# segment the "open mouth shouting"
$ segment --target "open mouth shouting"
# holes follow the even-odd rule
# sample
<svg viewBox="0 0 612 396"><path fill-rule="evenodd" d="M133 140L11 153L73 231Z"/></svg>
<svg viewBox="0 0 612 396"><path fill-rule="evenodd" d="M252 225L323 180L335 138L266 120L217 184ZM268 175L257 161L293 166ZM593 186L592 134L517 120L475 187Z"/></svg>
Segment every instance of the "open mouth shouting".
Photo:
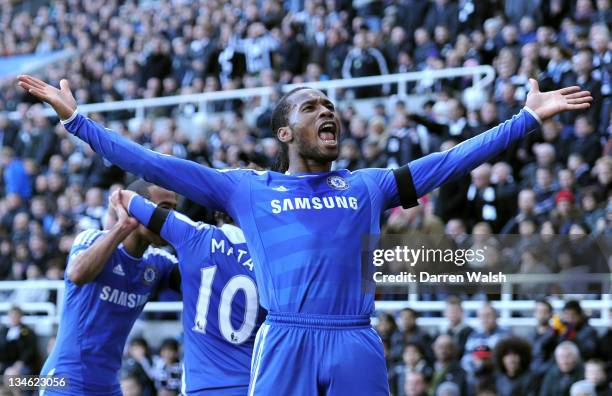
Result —
<svg viewBox="0 0 612 396"><path fill-rule="evenodd" d="M321 140L326 147L336 147L338 143L337 139L339 130L338 126L335 121L331 120L327 120L329 121L324 121L320 124L318 128L318 135Z"/></svg>

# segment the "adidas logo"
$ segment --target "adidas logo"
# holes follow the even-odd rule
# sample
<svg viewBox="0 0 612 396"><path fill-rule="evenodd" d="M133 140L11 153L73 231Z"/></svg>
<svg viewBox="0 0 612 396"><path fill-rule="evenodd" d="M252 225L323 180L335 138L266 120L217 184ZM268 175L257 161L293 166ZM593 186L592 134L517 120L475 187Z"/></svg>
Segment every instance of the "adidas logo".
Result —
<svg viewBox="0 0 612 396"><path fill-rule="evenodd" d="M281 192L286 192L290 190L286 188L287 187L280 185L282 186L272 188L273 190Z"/></svg>
<svg viewBox="0 0 612 396"><path fill-rule="evenodd" d="M117 264L113 269L113 273L120 276L125 276L125 273L121 265L122 264Z"/></svg>

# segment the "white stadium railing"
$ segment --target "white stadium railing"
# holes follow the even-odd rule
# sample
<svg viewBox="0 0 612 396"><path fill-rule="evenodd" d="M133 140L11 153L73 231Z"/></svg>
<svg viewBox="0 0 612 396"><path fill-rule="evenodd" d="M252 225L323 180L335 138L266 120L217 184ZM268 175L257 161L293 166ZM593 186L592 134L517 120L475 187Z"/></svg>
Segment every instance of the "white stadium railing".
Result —
<svg viewBox="0 0 612 396"><path fill-rule="evenodd" d="M554 284L567 281L567 277L560 275L507 275L507 282L502 285L498 298L491 303L499 314L499 323L503 326L522 328L535 325L535 320L532 316L532 311L535 305L535 300L514 300L511 292L515 286L527 283ZM57 303L45 302L21 302L17 304L26 314L24 321L28 324L34 325L39 331L48 335L52 333L55 325L59 323L63 305L64 293L64 281L0 281L0 296L19 289L44 289L57 292ZM549 299L555 310L559 311L568 298L580 299L580 303L584 310L589 313L591 325L601 328L610 326L612 319L609 312L612 308L612 299L610 295L610 286L612 282L612 274L602 275L582 275L580 280L601 285L601 292L596 294L569 295L564 298L554 297ZM441 317L445 306L444 301L425 301L420 299L414 288L414 284L407 285L408 299L401 301L376 301L376 311L395 311L408 307L420 312L427 312L437 314L431 317L423 316L417 320L421 326L438 327L446 321ZM153 313L180 313L183 307L181 302L148 302L144 308L144 312ZM462 302L468 323L474 325L478 324L473 314L482 306L483 301L467 300ZM0 304L0 315L6 322L5 313L15 304L9 294ZM518 317L513 316L518 313L523 313Z"/></svg>
<svg viewBox="0 0 612 396"><path fill-rule="evenodd" d="M338 98L339 90L359 87L389 84L397 84L397 99L408 98L407 83L428 80L436 80L449 78L468 77L472 78L472 87L477 89L486 87L494 81L495 73L494 68L486 64L481 66L454 68L403 73L377 76L310 82L302 84L289 84L282 86L281 91L286 92L296 87L305 85L317 89L324 90L333 102ZM197 106L200 113L206 113L207 104L211 102L239 99L249 99L260 98L263 105L269 104L271 94L276 89L272 87L252 88L162 97L79 105L79 111L84 114L103 113L121 111L135 111L135 118L144 118L146 109L191 104ZM56 116L51 108L45 108L43 114L50 116ZM13 118L20 117L16 111L9 115Z"/></svg>

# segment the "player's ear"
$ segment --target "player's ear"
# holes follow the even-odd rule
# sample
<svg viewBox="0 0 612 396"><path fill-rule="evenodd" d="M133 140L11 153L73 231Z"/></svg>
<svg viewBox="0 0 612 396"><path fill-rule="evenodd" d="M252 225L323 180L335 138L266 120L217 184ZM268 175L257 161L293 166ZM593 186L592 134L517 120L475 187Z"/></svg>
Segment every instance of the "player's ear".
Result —
<svg viewBox="0 0 612 396"><path fill-rule="evenodd" d="M293 140L292 131L290 127L286 126L287 127L282 127L278 129L277 134L278 139L283 143L288 143Z"/></svg>

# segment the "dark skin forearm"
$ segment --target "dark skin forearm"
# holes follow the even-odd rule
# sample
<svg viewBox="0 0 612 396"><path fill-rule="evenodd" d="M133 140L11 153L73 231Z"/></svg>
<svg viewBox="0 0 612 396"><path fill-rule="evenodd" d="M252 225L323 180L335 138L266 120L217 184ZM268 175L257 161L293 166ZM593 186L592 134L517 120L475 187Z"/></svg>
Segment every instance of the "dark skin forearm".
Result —
<svg viewBox="0 0 612 396"><path fill-rule="evenodd" d="M122 223L118 223L110 229L108 233L97 240L88 248L80 253L69 262L68 273L68 277L76 286L81 286L95 279L102 270L113 252L124 239L129 235L132 230L126 225Z"/></svg>
<svg viewBox="0 0 612 396"><path fill-rule="evenodd" d="M178 266L172 270L169 276L169 282L168 284L170 288L180 293L181 293L181 275ZM128 190L121 190L117 195L118 203L128 212L130 200L138 194Z"/></svg>

